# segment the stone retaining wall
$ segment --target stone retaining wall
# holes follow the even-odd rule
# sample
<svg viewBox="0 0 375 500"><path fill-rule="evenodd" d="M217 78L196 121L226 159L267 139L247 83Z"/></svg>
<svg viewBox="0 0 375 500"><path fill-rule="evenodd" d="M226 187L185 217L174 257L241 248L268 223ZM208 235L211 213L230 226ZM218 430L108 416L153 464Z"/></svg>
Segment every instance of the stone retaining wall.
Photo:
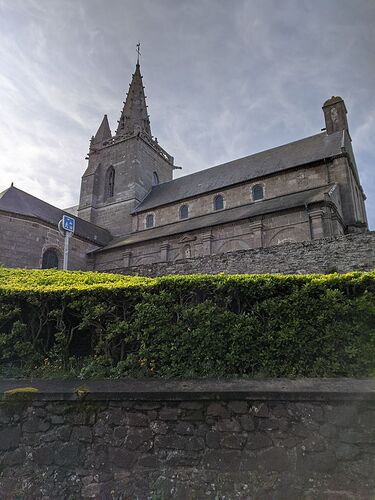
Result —
<svg viewBox="0 0 375 500"><path fill-rule="evenodd" d="M182 382L142 381L64 382L0 381L0 392L17 386L31 386L39 388L39 392L28 397L6 394L0 408L0 499L77 499L81 498L118 499L288 499L371 500L374 493L375 437L375 394L373 381L311 379L296 381L190 381Z"/></svg>
<svg viewBox="0 0 375 500"><path fill-rule="evenodd" d="M275 246L226 253L202 257L130 267L109 267L106 271L133 275L160 276L171 274L189 274L202 273L215 274L223 272L228 274L259 273L281 273L285 274L308 273L319 273L361 271L375 270L375 232L369 232L296 243L286 243Z"/></svg>

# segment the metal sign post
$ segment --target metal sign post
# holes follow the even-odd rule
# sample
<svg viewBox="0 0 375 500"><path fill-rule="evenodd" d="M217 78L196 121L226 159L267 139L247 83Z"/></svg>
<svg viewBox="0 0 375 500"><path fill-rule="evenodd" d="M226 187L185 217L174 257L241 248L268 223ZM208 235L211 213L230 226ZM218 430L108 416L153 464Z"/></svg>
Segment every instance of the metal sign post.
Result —
<svg viewBox="0 0 375 500"><path fill-rule="evenodd" d="M69 251L69 241L73 234L75 229L75 219L72 217L64 214L62 220L59 221L58 226L59 231L64 237L64 250L63 267L64 271L68 269Z"/></svg>

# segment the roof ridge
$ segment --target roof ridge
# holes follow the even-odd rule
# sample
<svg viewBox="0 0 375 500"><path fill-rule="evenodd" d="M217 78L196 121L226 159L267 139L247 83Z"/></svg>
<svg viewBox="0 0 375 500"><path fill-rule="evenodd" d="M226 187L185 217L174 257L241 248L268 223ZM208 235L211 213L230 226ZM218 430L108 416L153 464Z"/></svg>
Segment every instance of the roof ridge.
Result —
<svg viewBox="0 0 375 500"><path fill-rule="evenodd" d="M274 151L280 148L286 147L286 146L290 145L316 137L320 136L327 135L325 132L320 132L320 133L309 136L284 144L271 148L259 151L255 153L241 157L211 166L206 168L171 180L154 186L156 188L172 183L181 179L185 179L191 176L200 174L201 172L205 172L211 169L222 166L259 155L268 152ZM336 133L330 135L337 134L339 132L334 132Z"/></svg>
<svg viewBox="0 0 375 500"><path fill-rule="evenodd" d="M23 195L27 197L26 201L27 203L32 199L37 201L44 206L47 206L55 210L57 210L68 215L72 215L64 209L55 206L21 189L14 186L11 186L1 193L0 192L0 196L5 193L10 191L14 191ZM92 228L97 228L110 234L107 229L79 217L77 216L73 216L77 219L88 225L94 227ZM30 215L40 218L40 214L34 213L33 209L27 206L31 213ZM7 210L6 208L2 209L0 206L0 210ZM20 215L25 215L27 214L22 214L20 211ZM1 201L2 197L0 197Z"/></svg>

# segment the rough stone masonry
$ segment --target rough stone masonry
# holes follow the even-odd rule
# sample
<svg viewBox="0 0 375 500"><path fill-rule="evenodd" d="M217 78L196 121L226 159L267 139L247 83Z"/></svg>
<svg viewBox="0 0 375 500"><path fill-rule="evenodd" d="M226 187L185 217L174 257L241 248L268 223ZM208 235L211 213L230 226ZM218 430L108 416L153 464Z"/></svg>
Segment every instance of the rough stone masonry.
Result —
<svg viewBox="0 0 375 500"><path fill-rule="evenodd" d="M161 276L171 274L215 274L223 272L229 274L249 274L275 273L292 274L367 271L375 269L375 232L369 232L295 243L286 243L271 247L245 250L188 259L182 259L172 262L160 262L146 265L126 267L123 260L114 260L110 272L120 272L124 274L152 276Z"/></svg>
<svg viewBox="0 0 375 500"><path fill-rule="evenodd" d="M0 498L58 500L85 498L112 499L208 499L369 500L374 498L375 432L375 386L373 380L327 379L251 381L246 380L224 381L166 381L154 380L89 382L82 388L82 382L31 382L40 390L29 399L5 393L0 410ZM15 386L30 385L30 381L1 381L0 388L2 393Z"/></svg>

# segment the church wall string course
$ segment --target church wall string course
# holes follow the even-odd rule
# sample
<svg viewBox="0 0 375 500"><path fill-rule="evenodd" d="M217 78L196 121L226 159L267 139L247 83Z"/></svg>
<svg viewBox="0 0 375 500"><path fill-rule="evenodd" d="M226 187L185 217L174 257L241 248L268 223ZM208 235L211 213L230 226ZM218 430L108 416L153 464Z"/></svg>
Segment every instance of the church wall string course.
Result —
<svg viewBox="0 0 375 500"><path fill-rule="evenodd" d="M313 262L314 272L327 272L319 256L324 247L333 252L336 247L335 267L342 272L372 266L370 257L365 264L340 254L349 242L362 256L362 247L371 241L360 234L368 232L364 193L352 149L345 104L341 97L333 97L324 103L325 130L313 136L204 170L173 180L174 158L162 148L152 134L138 59L115 135L112 135L106 114L90 144L87 170L83 173L77 216L77 230L72 239L69 268L74 269L122 272L158 275L164 268L166 272L304 272L310 266L295 266L297 253L302 243L320 240L319 244L310 246L308 258ZM57 229L57 223L65 212L12 186L0 194L0 264L9 267L33 268L62 266L63 240ZM270 266L270 253L283 265ZM253 267L249 259L256 254L257 264Z"/></svg>

